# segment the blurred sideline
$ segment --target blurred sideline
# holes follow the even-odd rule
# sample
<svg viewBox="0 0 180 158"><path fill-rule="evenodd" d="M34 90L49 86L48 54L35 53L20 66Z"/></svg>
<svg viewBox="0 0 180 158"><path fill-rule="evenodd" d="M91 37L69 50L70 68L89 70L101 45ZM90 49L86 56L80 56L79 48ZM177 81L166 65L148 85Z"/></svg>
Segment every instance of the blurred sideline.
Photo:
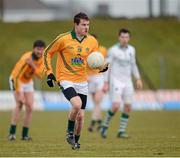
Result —
<svg viewBox="0 0 180 158"><path fill-rule="evenodd" d="M180 90L159 90L155 91L149 90L145 90L147 91L142 91L136 92L134 98L134 102L132 106L133 110L180 110ZM35 96L34 110L45 111L67 110L70 108L70 104L68 102L64 97L61 92L36 91L35 92ZM12 109L15 107L15 103L12 92L8 91L0 91L0 111L7 111ZM105 95L103 101L101 105L102 109L105 110L109 109L109 108L111 104L108 95ZM88 99L87 110L91 110L93 106L92 101L90 95ZM122 110L122 105L120 110Z"/></svg>

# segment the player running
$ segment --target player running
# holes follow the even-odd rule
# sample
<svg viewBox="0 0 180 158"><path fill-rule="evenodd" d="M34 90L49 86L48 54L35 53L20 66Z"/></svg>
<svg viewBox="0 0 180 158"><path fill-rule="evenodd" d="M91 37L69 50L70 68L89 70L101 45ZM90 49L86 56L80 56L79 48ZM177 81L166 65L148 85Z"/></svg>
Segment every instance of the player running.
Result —
<svg viewBox="0 0 180 158"><path fill-rule="evenodd" d="M42 59L43 52L45 48L45 44L43 40L38 40L34 42L33 46L33 50L25 53L22 56L16 64L10 76L9 84L10 82L10 88L13 92L16 103L16 106L12 113L11 124L8 139L11 140L15 140L16 138L15 133L16 135L16 128L20 113L24 104L25 107L25 113L22 132L22 140L32 140L32 138L28 135L29 129L30 124L32 116L34 98L33 95L34 88L33 87L33 76L35 75L40 78L42 77L43 67L43 57Z"/></svg>
<svg viewBox="0 0 180 158"><path fill-rule="evenodd" d="M130 31L126 29L122 29L119 31L118 40L119 38L119 43L111 47L108 51L107 63L108 62L110 62L110 69L106 78L107 81L105 83L106 90L108 90L108 86L110 88L109 95L110 93L110 98L112 103L112 107L107 113L101 129L101 136L104 138L108 137L107 136L107 132L109 125L111 119L119 109L120 105L120 104L124 103L124 109L121 116L120 121L120 125L118 131L117 137L122 138L128 138L126 131L127 123L128 125L129 114L131 110L131 105L132 105L134 89L133 86L132 75L132 73L135 78L135 82L137 90L138 89L142 89L142 83L140 75L138 68L136 64L135 52L135 48L132 46L128 44L128 43L130 39Z"/></svg>
<svg viewBox="0 0 180 158"><path fill-rule="evenodd" d="M87 74L87 57L91 52L98 51L98 43L96 39L92 36L88 35L89 27L89 20L88 16L84 13L80 13L74 16L74 27L72 31L59 35L46 49L44 53L44 59L45 71L47 75L47 83L50 87L54 87L53 81L56 81L59 85L63 93L67 100L71 103L72 107L70 110L68 118L68 122L66 138L67 142L72 146L72 149L79 149L80 147L79 140L81 132L83 126L85 110L87 98L88 91ZM54 53L58 53L56 65L56 78L53 72L51 64L51 59ZM103 71L107 70L106 64L99 69Z"/></svg>
<svg viewBox="0 0 180 158"><path fill-rule="evenodd" d="M103 98L104 93L103 89L104 85L104 76L103 74L98 72L98 70L94 70L90 69L92 70L88 71L88 81L89 93L91 94L93 103L94 105L92 112L92 114L90 124L88 128L88 131L93 132L94 128L97 122L97 130L99 130L102 122L102 117L100 104ZM103 54L104 57L106 57L107 53L107 49L103 46L99 45L98 51ZM91 35L94 36L97 40L97 36L94 34Z"/></svg>

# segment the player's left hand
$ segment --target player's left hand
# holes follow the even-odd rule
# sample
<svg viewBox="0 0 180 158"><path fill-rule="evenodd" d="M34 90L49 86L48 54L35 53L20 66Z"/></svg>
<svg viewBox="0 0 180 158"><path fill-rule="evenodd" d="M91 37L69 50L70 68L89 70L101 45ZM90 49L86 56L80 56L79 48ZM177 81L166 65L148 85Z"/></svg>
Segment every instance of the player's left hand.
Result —
<svg viewBox="0 0 180 158"><path fill-rule="evenodd" d="M141 79L137 79L136 82L136 87L139 91L140 90L143 88L143 84Z"/></svg>
<svg viewBox="0 0 180 158"><path fill-rule="evenodd" d="M56 76L55 78L54 74L50 73L47 77L47 83L49 87L54 87L54 85L53 81L56 81Z"/></svg>
<svg viewBox="0 0 180 158"><path fill-rule="evenodd" d="M109 63L105 63L102 67L99 68L100 71L98 72L101 73L107 71L109 67Z"/></svg>

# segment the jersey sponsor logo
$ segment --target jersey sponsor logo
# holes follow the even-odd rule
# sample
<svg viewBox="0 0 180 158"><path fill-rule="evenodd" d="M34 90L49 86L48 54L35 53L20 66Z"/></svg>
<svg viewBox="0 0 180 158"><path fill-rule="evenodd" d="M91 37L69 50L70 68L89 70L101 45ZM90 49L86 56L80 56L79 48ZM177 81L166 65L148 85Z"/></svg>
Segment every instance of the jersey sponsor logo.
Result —
<svg viewBox="0 0 180 158"><path fill-rule="evenodd" d="M79 55L71 59L71 65L74 66L80 66L84 64L84 59Z"/></svg>
<svg viewBox="0 0 180 158"><path fill-rule="evenodd" d="M72 73L75 74L78 73L74 70L72 68L66 61L65 57L64 57L63 53L60 53L61 57L65 67Z"/></svg>

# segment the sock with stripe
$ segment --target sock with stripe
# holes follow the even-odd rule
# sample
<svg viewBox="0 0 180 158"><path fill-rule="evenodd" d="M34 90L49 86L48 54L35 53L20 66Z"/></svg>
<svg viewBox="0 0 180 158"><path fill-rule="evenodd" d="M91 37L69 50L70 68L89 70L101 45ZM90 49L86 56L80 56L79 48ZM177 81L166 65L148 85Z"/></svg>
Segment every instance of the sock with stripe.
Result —
<svg viewBox="0 0 180 158"><path fill-rule="evenodd" d="M106 127L108 127L111 119L114 115L114 114L110 109L106 114L106 115L103 125Z"/></svg>
<svg viewBox="0 0 180 158"><path fill-rule="evenodd" d="M129 116L127 113L122 113L120 120L120 126L118 132L121 133L125 133L128 122Z"/></svg>

